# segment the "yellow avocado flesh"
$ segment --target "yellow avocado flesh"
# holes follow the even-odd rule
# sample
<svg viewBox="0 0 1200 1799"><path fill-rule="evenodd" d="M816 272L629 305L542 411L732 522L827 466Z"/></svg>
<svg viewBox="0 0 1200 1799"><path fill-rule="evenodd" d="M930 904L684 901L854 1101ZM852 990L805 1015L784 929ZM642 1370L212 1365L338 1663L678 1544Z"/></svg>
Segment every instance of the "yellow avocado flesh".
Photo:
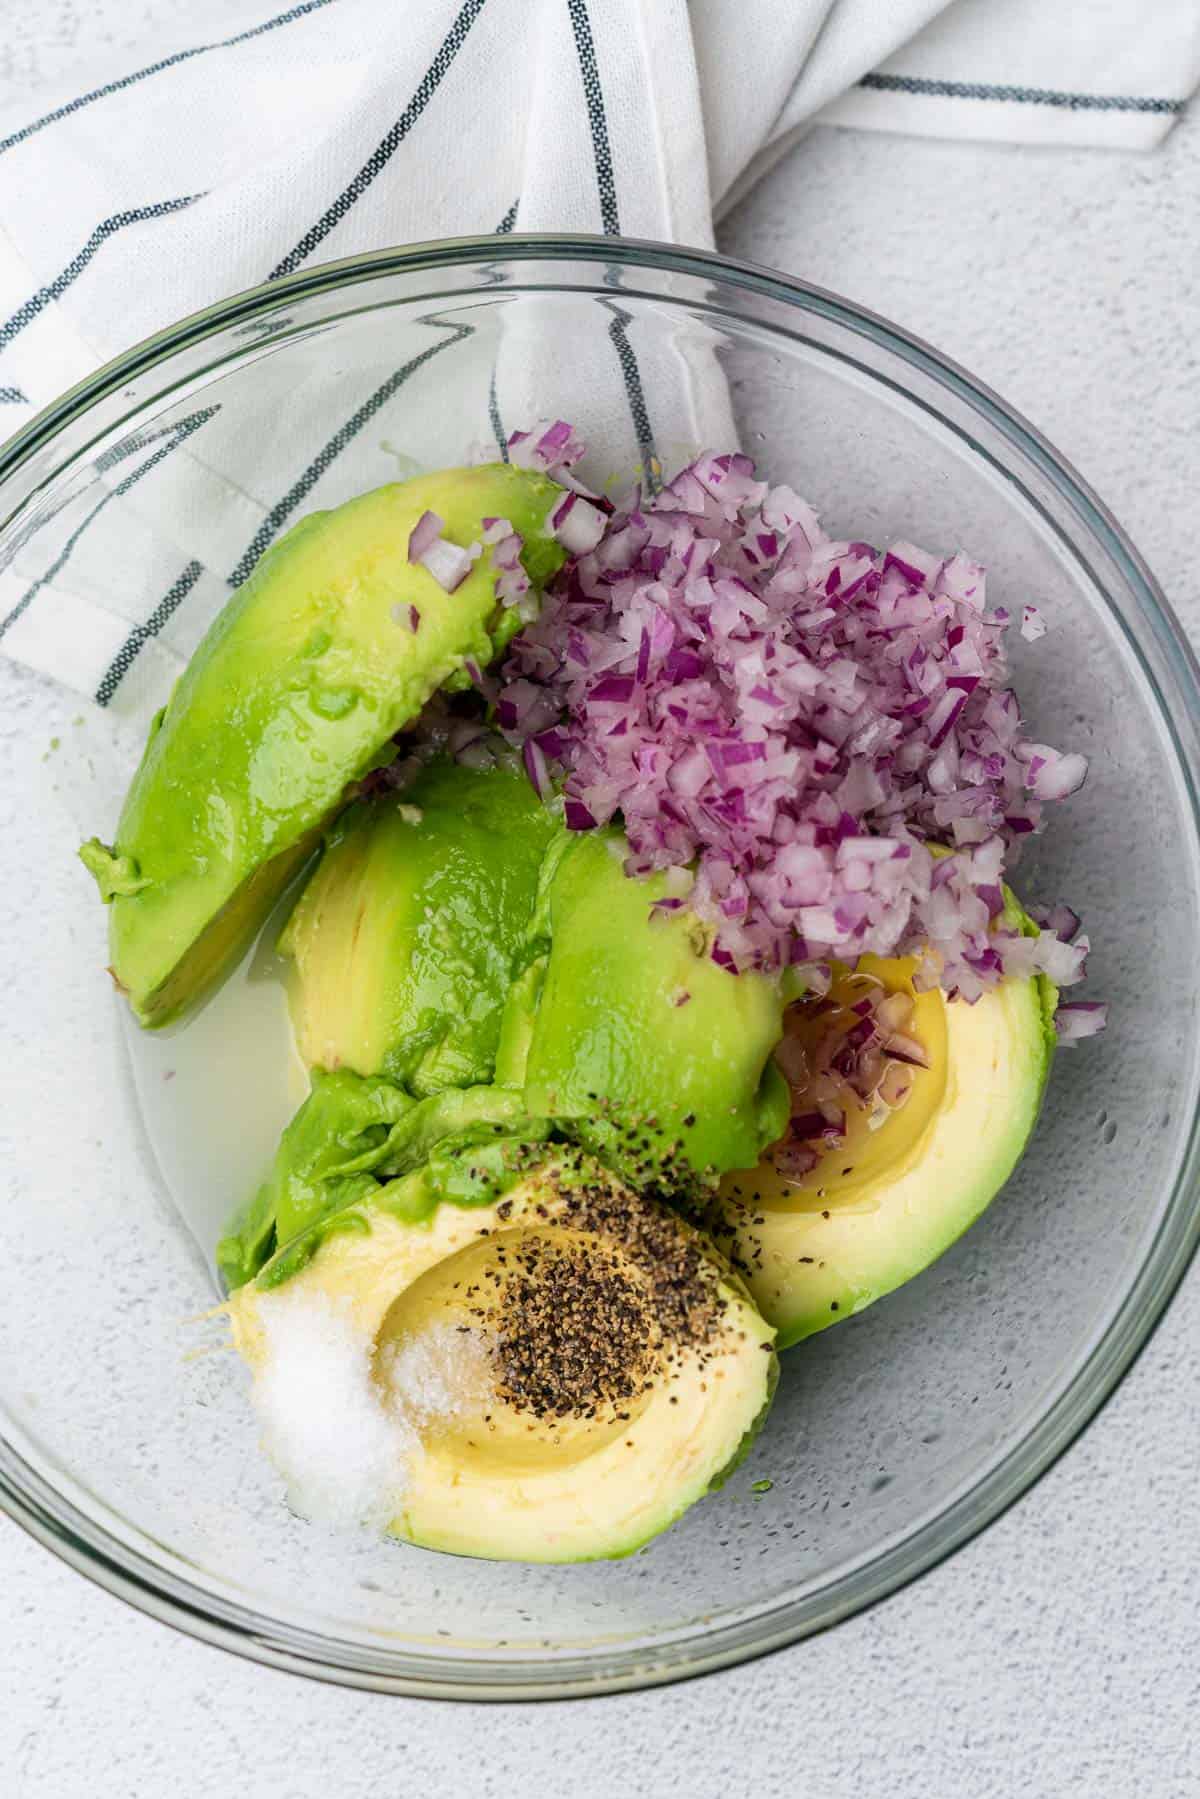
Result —
<svg viewBox="0 0 1200 1799"><path fill-rule="evenodd" d="M290 958L289 1000L298 1051L308 1066L386 1075L417 1094L487 1082L492 1076L503 1008L537 891L539 869L548 841L559 828L518 764L472 769L438 758L403 791L361 802L342 815L281 936L279 949Z"/></svg>
<svg viewBox="0 0 1200 1799"><path fill-rule="evenodd" d="M916 963L863 958L859 969L916 1001L907 1033L923 1045L929 1068L912 1068L909 1096L872 1132L866 1110L849 1109L845 1144L822 1152L816 1168L798 1177L782 1176L768 1157L757 1169L727 1176L712 1220L715 1238L742 1273L763 1314L775 1325L783 1348L858 1312L919 1273L945 1251L984 1210L1015 1168L1036 1121L1051 1054L1045 992L1039 980L1006 979L974 1005L947 1000L939 989L916 996L910 984ZM851 998L843 978L830 997Z"/></svg>
<svg viewBox="0 0 1200 1799"><path fill-rule="evenodd" d="M673 1345L655 1358L648 1386L627 1403L599 1405L596 1417L541 1417L493 1391L469 1401L463 1412L427 1427L409 1460L403 1495L389 1528L399 1539L467 1556L533 1562L568 1562L626 1555L663 1530L735 1465L767 1408L775 1381L774 1333L699 1234L680 1219L671 1226L703 1248L717 1307L715 1329L702 1346ZM496 1205L467 1207L443 1203L419 1221L408 1198L419 1176L382 1188L378 1198L355 1208L355 1225L325 1236L313 1258L279 1288L247 1283L228 1302L235 1345L256 1373L269 1350L269 1307L307 1293L346 1316L381 1366L392 1346L416 1342L433 1326L479 1333L478 1292L487 1292L492 1276L533 1240L618 1265L635 1282L647 1277L624 1238L582 1215L556 1163L548 1163L520 1180ZM650 1206L589 1163L587 1181L639 1208Z"/></svg>

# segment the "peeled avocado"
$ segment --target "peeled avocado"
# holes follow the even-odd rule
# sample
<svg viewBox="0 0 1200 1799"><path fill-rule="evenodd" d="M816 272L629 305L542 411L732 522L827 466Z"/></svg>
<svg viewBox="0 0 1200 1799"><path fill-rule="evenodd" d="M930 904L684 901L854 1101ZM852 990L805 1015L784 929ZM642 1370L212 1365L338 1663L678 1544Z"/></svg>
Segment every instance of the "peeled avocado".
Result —
<svg viewBox="0 0 1200 1799"><path fill-rule="evenodd" d="M378 488L331 511L310 514L269 550L214 622L154 725L125 802L112 847L91 840L82 854L110 908L111 969L141 1023L158 1026L184 1010L223 975L312 850L348 788L385 757L389 741L470 658L485 666L520 622L496 601L491 551L486 548L453 594L407 557L410 532L427 509L445 520L444 538L465 547L478 540L487 515L507 516L526 542L521 561L536 587L560 566L565 552L545 530L546 515L562 490L546 477L498 464L452 470Z"/></svg>
<svg viewBox="0 0 1200 1799"><path fill-rule="evenodd" d="M911 985L914 961L864 959L862 966L917 1002L910 1031L924 1046L931 1066L914 1070L909 1100L876 1133L864 1133L856 1145L829 1151L799 1185L783 1180L770 1164L727 1176L708 1222L717 1241L739 1268L764 1315L779 1331L779 1347L785 1348L863 1309L920 1273L949 1248L986 1208L1013 1172L1036 1122L1053 1054L1056 989L1045 977L1007 978L973 1004L947 999L939 988L917 995ZM1019 927L1028 922L1010 894L1005 921Z"/></svg>
<svg viewBox="0 0 1200 1799"><path fill-rule="evenodd" d="M425 1432L409 1461L405 1489L389 1530L398 1537L426 1547L469 1556L535 1562L569 1562L627 1555L659 1533L730 1473L745 1453L770 1403L777 1372L772 1331L707 1242L680 1219L661 1213L682 1238L697 1245L717 1308L714 1332L702 1346L664 1344L648 1389L618 1408L602 1402L591 1416L541 1417L514 1399L491 1396ZM636 1244L636 1213L657 1210L589 1161L568 1152L534 1167L516 1161L490 1184L470 1185L463 1171L422 1169L315 1227L315 1248L287 1279L288 1298L310 1291L351 1323L378 1367L389 1344L407 1342L432 1325L478 1328L467 1291L491 1290L528 1241L605 1258L635 1283L648 1278ZM270 1263L257 1282L242 1287L228 1304L234 1343L253 1371L262 1371L269 1351L265 1322L274 1299ZM616 1229L607 1221L622 1210L634 1228Z"/></svg>
<svg viewBox="0 0 1200 1799"><path fill-rule="evenodd" d="M532 959L506 1007L495 1079L523 1090L527 1111L571 1122L572 1135L633 1183L692 1197L727 1169L750 1166L786 1126L789 1092L771 1056L781 1034L784 997L779 981L759 973L730 974L711 959L710 934L693 913L651 910L667 891L667 877L631 878L624 873L625 839L616 830L566 834L544 863L538 907L529 931Z"/></svg>
<svg viewBox="0 0 1200 1799"><path fill-rule="evenodd" d="M534 905L542 856L558 826L518 766L508 763L476 770L439 758L403 792L358 802L343 814L283 933L279 948L291 958L290 1001L298 1050L309 1067L387 1076L417 1095L487 1082L493 1073L502 1012Z"/></svg>

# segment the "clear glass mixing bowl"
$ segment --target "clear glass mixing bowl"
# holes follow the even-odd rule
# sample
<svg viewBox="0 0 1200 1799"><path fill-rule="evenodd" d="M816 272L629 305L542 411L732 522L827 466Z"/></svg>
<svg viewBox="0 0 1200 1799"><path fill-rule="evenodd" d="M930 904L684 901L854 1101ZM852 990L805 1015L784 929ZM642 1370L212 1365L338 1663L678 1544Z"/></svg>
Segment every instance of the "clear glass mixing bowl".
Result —
<svg viewBox="0 0 1200 1799"><path fill-rule="evenodd" d="M1197 1236L1197 668L1162 595L1109 514L1057 455L994 396L919 342L833 296L759 269L650 244L545 239L457 241L332 264L231 300L141 345L68 395L0 452L0 573L39 621L44 662L74 667L78 595L98 591L132 638L141 680L167 683L159 636L187 651L189 580L226 578L294 517L420 465L456 462L495 420L494 367L549 417L608 407L607 369L642 389L603 421L610 462L636 464L649 428L669 463L699 427L678 394L692 381L731 405L744 446L816 503L832 530L966 548L989 565L995 601L1037 600L1051 629L1038 646L1017 645L1017 678L1037 734L1089 754L1092 776L1023 866L1024 892L1077 905L1095 942L1089 990L1112 1002L1108 1035L1058 1059L1037 1138L1004 1196L946 1258L899 1294L788 1354L777 1407L751 1460L729 1485L648 1549L621 1563L551 1569L476 1563L324 1531L290 1516L256 1447L240 1369L231 1355L194 1353L213 1291L205 1261L175 1214L138 1111L119 1012L104 975L104 918L74 853L97 772L106 750L95 712L47 680L2 665L4 1076L0 1097L4 1246L0 1267L1 1497L16 1519L84 1573L163 1620L264 1662L361 1686L419 1694L506 1698L597 1693L712 1669L802 1637L876 1600L962 1543L1027 1488L1094 1413L1146 1338L1182 1271ZM256 1081L254 1062L230 1043L204 1117L218 1171ZM164 536L179 548L176 585L162 590L150 553ZM242 531L242 556L212 545L217 503Z"/></svg>

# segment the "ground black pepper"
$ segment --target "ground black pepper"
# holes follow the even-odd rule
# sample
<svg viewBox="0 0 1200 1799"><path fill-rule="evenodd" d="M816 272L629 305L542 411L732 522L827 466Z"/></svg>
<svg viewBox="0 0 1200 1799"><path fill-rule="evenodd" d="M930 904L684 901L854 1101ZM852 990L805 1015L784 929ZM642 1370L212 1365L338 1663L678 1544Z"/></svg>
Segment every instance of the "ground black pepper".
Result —
<svg viewBox="0 0 1200 1799"><path fill-rule="evenodd" d="M674 1214L619 1183L568 1164L555 1193L553 1232L533 1229L514 1236L496 1252L502 1267L490 1272L495 1288L475 1314L487 1329L501 1397L537 1418L591 1418L602 1412L629 1421L628 1403L640 1398L683 1349L702 1349L716 1335L723 1309L717 1287L719 1273L685 1225ZM549 1221L551 1208L539 1201L531 1210Z"/></svg>

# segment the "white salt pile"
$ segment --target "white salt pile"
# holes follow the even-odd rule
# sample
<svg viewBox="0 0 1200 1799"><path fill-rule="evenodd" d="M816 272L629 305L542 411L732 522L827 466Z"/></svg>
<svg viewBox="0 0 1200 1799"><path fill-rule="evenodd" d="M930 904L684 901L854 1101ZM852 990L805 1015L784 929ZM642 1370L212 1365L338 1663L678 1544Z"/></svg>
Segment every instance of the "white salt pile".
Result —
<svg viewBox="0 0 1200 1799"><path fill-rule="evenodd" d="M480 1408L493 1390L487 1353L480 1332L440 1323L416 1335L392 1341L380 1356L380 1371L391 1406L418 1428Z"/></svg>
<svg viewBox="0 0 1200 1799"><path fill-rule="evenodd" d="M443 1324L388 1346L374 1367L374 1337L354 1321L350 1308L318 1293L286 1289L263 1295L259 1308L266 1350L252 1390L265 1450L287 1484L292 1506L304 1516L339 1526L358 1524L383 1529L399 1508L407 1482L410 1461L425 1429L479 1407L490 1390L486 1350L476 1334Z"/></svg>

